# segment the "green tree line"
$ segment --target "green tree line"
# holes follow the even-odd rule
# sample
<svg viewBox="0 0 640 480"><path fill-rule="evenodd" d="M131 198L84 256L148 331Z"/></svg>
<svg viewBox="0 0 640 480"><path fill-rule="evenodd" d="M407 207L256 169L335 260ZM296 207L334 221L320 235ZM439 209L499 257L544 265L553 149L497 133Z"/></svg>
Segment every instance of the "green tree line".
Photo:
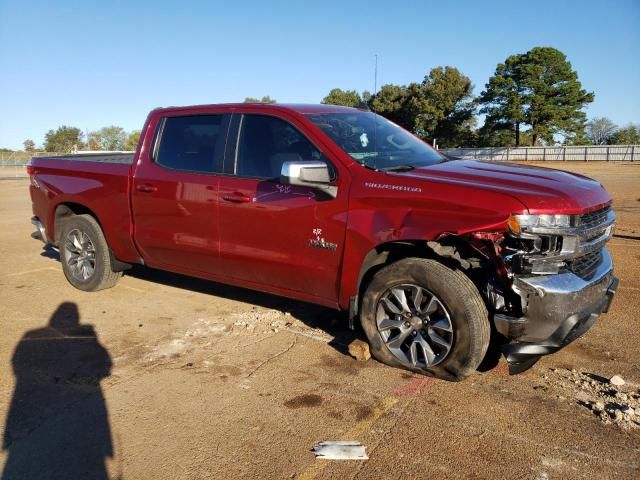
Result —
<svg viewBox="0 0 640 480"><path fill-rule="evenodd" d="M525 53L511 55L503 63L499 63L480 94L474 98L472 80L453 66L436 67L430 70L421 81L405 85L385 84L374 94L334 88L322 99L321 103L367 108L387 118L428 141L435 142L441 147L472 146L502 146L599 144L603 141L612 144L639 143L640 126L631 125L620 129L607 119L596 119L588 122L584 108L594 100L594 93L583 88L577 74L563 53L552 47L536 47ZM601 120L611 123L605 136L595 135L596 127L602 124ZM478 113L484 116L483 125L478 126Z"/></svg>
<svg viewBox="0 0 640 480"><path fill-rule="evenodd" d="M29 152L34 152L38 150L49 152L68 153L75 151L92 150L131 151L135 150L141 133L138 129L131 132L126 132L123 128L116 126L108 126L95 131L89 132L86 136L80 128L63 125L54 130L49 130L46 134L41 148L38 148L32 139L26 139L23 143L24 151Z"/></svg>

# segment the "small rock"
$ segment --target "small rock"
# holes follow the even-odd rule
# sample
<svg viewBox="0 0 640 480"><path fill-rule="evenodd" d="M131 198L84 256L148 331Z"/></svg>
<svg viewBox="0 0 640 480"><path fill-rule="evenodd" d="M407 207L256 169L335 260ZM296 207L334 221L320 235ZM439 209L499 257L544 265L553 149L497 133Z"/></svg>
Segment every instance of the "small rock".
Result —
<svg viewBox="0 0 640 480"><path fill-rule="evenodd" d="M609 382L613 385L617 386L621 386L625 384L625 383L624 379L620 376L618 375L614 375L614 376L610 378Z"/></svg>
<svg viewBox="0 0 640 480"><path fill-rule="evenodd" d="M369 346L365 341L357 339L349 344L348 349L349 354L359 361L368 361L371 357Z"/></svg>
<svg viewBox="0 0 640 480"><path fill-rule="evenodd" d="M640 407L639 407L635 409L635 415L640 417Z"/></svg>
<svg viewBox="0 0 640 480"><path fill-rule="evenodd" d="M583 391L579 391L576 395L576 400L583 403L590 404L591 404L593 400L592 399L590 395Z"/></svg>
<svg viewBox="0 0 640 480"><path fill-rule="evenodd" d="M594 409L597 411L603 411L605 407L604 403L601 401L597 401L594 406Z"/></svg>

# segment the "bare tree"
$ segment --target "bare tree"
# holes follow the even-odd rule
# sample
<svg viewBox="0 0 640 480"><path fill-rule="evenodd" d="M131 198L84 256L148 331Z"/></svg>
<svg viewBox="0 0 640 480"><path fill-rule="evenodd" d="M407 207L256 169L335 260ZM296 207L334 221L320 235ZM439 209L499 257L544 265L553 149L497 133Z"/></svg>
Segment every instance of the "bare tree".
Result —
<svg viewBox="0 0 640 480"><path fill-rule="evenodd" d="M586 129L587 136L594 145L601 145L608 144L618 129L618 126L609 119L605 117L598 118L595 118L588 122Z"/></svg>

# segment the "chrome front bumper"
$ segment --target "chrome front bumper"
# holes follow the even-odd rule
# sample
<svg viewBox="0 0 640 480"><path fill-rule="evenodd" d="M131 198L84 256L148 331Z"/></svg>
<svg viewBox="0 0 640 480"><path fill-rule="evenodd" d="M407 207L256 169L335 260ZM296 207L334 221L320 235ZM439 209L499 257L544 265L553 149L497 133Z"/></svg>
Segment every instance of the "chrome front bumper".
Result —
<svg viewBox="0 0 640 480"><path fill-rule="evenodd" d="M613 272L613 263L610 255L606 248L602 250L601 262L588 280L569 272L552 275L514 276L513 289L522 299L524 316L518 318L497 314L493 317L497 331L509 339L517 342L506 345L503 351L513 370L524 371L535 363L540 356L555 352L577 338L588 330L600 314L607 311L615 293L618 281Z"/></svg>

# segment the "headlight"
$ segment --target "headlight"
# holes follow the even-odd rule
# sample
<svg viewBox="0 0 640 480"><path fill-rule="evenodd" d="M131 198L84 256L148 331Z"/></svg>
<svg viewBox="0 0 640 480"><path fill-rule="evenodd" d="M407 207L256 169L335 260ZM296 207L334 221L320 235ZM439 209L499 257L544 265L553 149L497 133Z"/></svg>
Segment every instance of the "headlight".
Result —
<svg viewBox="0 0 640 480"><path fill-rule="evenodd" d="M512 232L518 234L524 231L533 231L537 228L553 229L556 228L566 228L571 226L571 216L562 214L552 215L545 214L541 215L519 214L514 214L509 217L508 222L508 226Z"/></svg>

